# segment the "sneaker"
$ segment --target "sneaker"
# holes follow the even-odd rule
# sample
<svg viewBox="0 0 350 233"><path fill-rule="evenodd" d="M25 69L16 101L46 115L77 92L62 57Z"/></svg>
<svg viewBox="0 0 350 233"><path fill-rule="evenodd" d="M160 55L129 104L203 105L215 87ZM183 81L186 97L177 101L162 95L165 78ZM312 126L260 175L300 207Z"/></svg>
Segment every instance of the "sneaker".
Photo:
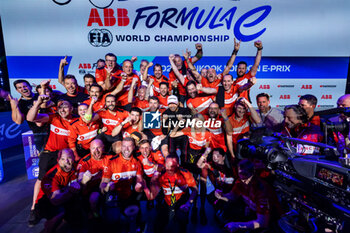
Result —
<svg viewBox="0 0 350 233"><path fill-rule="evenodd" d="M28 221L28 226L31 227L35 226L36 225L40 222L41 218L35 209L33 210L31 210L30 213Z"/></svg>

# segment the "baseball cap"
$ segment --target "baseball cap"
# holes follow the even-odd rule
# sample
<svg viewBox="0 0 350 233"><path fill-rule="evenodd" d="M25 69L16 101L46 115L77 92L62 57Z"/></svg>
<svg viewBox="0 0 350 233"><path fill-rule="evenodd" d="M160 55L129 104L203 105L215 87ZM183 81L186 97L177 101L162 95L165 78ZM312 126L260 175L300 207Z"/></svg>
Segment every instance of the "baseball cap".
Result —
<svg viewBox="0 0 350 233"><path fill-rule="evenodd" d="M177 96L174 95L170 95L167 100L167 103L168 105L172 103L174 104L178 104L178 100Z"/></svg>

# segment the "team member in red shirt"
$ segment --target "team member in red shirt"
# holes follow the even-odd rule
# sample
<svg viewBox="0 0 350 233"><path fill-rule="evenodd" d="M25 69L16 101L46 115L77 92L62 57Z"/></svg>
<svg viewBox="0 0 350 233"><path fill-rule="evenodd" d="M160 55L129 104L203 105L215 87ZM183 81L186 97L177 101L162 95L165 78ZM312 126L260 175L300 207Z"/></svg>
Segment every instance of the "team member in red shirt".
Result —
<svg viewBox="0 0 350 233"><path fill-rule="evenodd" d="M138 88L137 92L137 96L134 96L134 91L138 81L138 79L134 78L132 81L131 88L129 89L128 96L128 103L132 105L132 107L136 107L141 109L144 112L149 110L149 101L150 91L153 81L154 83L153 79L150 79L149 84L147 87L142 85Z"/></svg>
<svg viewBox="0 0 350 233"><path fill-rule="evenodd" d="M89 94L89 92L91 85L96 84L97 84L96 81L95 77L91 74L88 73L83 76L84 84L83 93L88 94Z"/></svg>
<svg viewBox="0 0 350 233"><path fill-rule="evenodd" d="M160 85L163 81L164 82L168 83L169 91L171 91L171 85L169 88L169 79L165 76L163 75L162 66L159 64L155 64L153 68L154 75L148 76L148 69L153 66L153 63L151 61L146 67L143 74L143 79L144 81L148 81L149 79L153 79L153 95L157 96L160 95Z"/></svg>
<svg viewBox="0 0 350 233"><path fill-rule="evenodd" d="M188 142L189 146L187 150L187 153L185 157L185 161L181 161L183 166L191 172L195 178L198 184L200 180L199 178L201 171L197 166L197 162L200 157L209 146L211 140L211 134L203 125L204 121L204 117L200 114L196 114L193 118L194 125L190 128L186 128L180 131L177 131L179 126L176 127L170 135L170 137L178 137L184 135L188 136ZM204 203L205 201L206 190L204 182L200 182L202 183L201 188L201 203ZM194 223L197 218L197 203L196 201L193 210L192 208L192 213L191 218Z"/></svg>
<svg viewBox="0 0 350 233"><path fill-rule="evenodd" d="M244 85L253 77L255 77L256 73L257 73L260 62L261 61L262 53L263 46L261 41L256 41L255 40L254 45L257 49L257 53L255 58L255 62L247 74L247 63L243 61L239 62L237 66L237 77L234 82L234 85L238 85L240 87ZM240 93L240 97L243 97L250 101L249 94L249 90L247 90Z"/></svg>
<svg viewBox="0 0 350 233"><path fill-rule="evenodd" d="M241 229L244 230L263 229L269 227L269 224L275 222L283 212L280 205L276 194L271 186L267 183L259 178L259 176L255 175L254 166L248 159L244 159L238 163L238 178L235 183L232 190L228 194L223 194L220 190L216 190L215 193L216 198L225 201L237 201L232 204L228 203L225 207L224 213L224 217L231 221L224 226L230 232L234 232ZM238 197L242 197L246 208L239 209Z"/></svg>
<svg viewBox="0 0 350 233"><path fill-rule="evenodd" d="M99 186L101 182L103 171L108 168L108 162L112 155L106 155L104 149L104 145L102 141L98 139L96 139L91 142L90 147L90 154L86 155L83 159L81 159L77 167L78 175L78 181L82 184L83 195L88 201L91 209L91 213L94 217L98 215L98 209L99 205L98 204L101 197L99 190Z"/></svg>
<svg viewBox="0 0 350 233"><path fill-rule="evenodd" d="M141 162L144 173L149 178L153 176L156 171L160 171L163 170L165 161L164 157L159 150L156 151L152 150L152 148L149 141L147 140L141 140L138 145L140 153L137 157L137 159Z"/></svg>
<svg viewBox="0 0 350 233"><path fill-rule="evenodd" d="M122 137L121 133L115 136L112 136L112 132L114 128L121 124L130 114L126 111L117 107L116 106L116 97L113 95L108 95L105 97L106 109L101 111L96 114L92 115L92 110L90 106L85 116L86 122L95 121L101 119L103 126L102 133L96 137L100 139L105 143L108 152L110 148L116 153L120 153L120 149Z"/></svg>
<svg viewBox="0 0 350 233"><path fill-rule="evenodd" d="M240 94L246 90L250 89L256 82L256 78L252 77L247 83L241 86L237 85L234 84L232 75L228 74L223 77L223 79L224 97L224 104L225 104L223 108L225 108L228 116L231 116L234 111L235 101L239 98Z"/></svg>
<svg viewBox="0 0 350 233"><path fill-rule="evenodd" d="M130 137L130 135L134 132L138 132L142 134L142 123L141 119L142 115L142 111L138 108L135 107L130 110L130 116L125 119L121 124L117 126L113 129L112 134L113 137L121 133L123 138Z"/></svg>
<svg viewBox="0 0 350 233"><path fill-rule="evenodd" d="M27 115L27 121L33 122L44 123L48 122L50 125L50 132L48 140L45 147L44 151L40 153L39 168L39 176L34 188L34 198L38 195L39 188L43 177L49 169L51 169L57 162L57 157L59 150L63 149L68 147L68 142L69 128L70 124L77 118L72 118L72 113L73 109L72 105L67 101L59 101L57 108L58 109L56 114L48 114L38 113L40 106L43 102L46 96L39 96L37 100L29 111Z"/></svg>
<svg viewBox="0 0 350 233"><path fill-rule="evenodd" d="M37 214L39 220L45 217L48 221L45 225L45 232L53 232L63 219L72 224L77 224L81 213L80 212L81 206L79 209L78 195L77 195L80 190L80 186L77 180L76 172L73 165L74 161L74 156L73 151L67 148L59 151L57 158L57 165L50 169L42 179L40 191L35 206L35 211ZM64 213L61 212L61 207L64 207ZM39 221L32 224L33 225L37 224Z"/></svg>
<svg viewBox="0 0 350 233"><path fill-rule="evenodd" d="M304 95L299 98L299 102L298 104L304 109L307 114L308 117L308 121L312 124L319 126L320 126L320 117L314 115L314 110L316 107L317 103L317 99L314 95L308 94L306 95Z"/></svg>
<svg viewBox="0 0 350 233"><path fill-rule="evenodd" d="M187 101L187 106L192 112L194 114L200 113L201 114L207 114L208 108L211 103L216 99L212 99L212 97L217 91L217 89L213 88L204 87L200 84L197 84L193 81L189 81L186 86L186 89L190 98Z"/></svg>
<svg viewBox="0 0 350 233"><path fill-rule="evenodd" d="M83 103L79 105L78 109L78 113L80 117L75 121L71 123L69 131L68 143L69 147L73 150L75 157L76 162L79 160L90 152L89 150L91 141L97 136L100 125L98 122L94 121L87 123L84 117L88 109L88 105ZM94 100L90 103L95 105Z"/></svg>
<svg viewBox="0 0 350 233"><path fill-rule="evenodd" d="M185 85L180 81L179 83L179 76L174 73L174 70L172 66L172 69L169 74L169 81L172 86L176 85L176 89L178 89L179 99L179 101L183 104L185 103L186 97L186 92ZM172 56L172 61L173 61L177 70L184 76L186 76L188 72L187 71L188 66L187 62L182 60L180 55L176 54L173 58ZM197 52L195 56L190 59L193 64L200 60L203 55L202 44L198 43L194 46L196 46ZM176 82L178 84L173 84Z"/></svg>
<svg viewBox="0 0 350 233"><path fill-rule="evenodd" d="M105 56L105 60L106 66L99 68L96 69L95 75L97 83L106 91L110 90L113 86L117 79L117 76L121 74L122 73L122 69L121 68L117 63L117 56L112 53L107 53Z"/></svg>
<svg viewBox="0 0 350 233"><path fill-rule="evenodd" d="M165 109L169 108L168 107L168 103L167 105L169 94L169 86L167 82L161 82L159 85L159 89L160 91L158 97L160 104L160 108Z"/></svg>
<svg viewBox="0 0 350 233"><path fill-rule="evenodd" d="M233 154L234 156L234 152L236 149L237 143L239 139L242 139L244 135L248 132L249 132L250 126L250 121L255 124L260 124L261 120L259 116L254 108L249 101L244 98L240 98L240 99L236 101L235 105L234 112L229 119L232 126L232 135L230 135L229 134L227 144L228 142L228 148L232 156Z"/></svg>
<svg viewBox="0 0 350 233"><path fill-rule="evenodd" d="M124 138L122 144L122 148L121 153L113 157L109 160L108 167L103 174L101 183L100 188L102 193L108 193L109 198L110 200L117 199L117 203L123 213L124 213L125 208L131 205L140 205L136 198L138 194L137 193L144 191L147 197L150 197L150 191L147 187L145 182L142 176L143 172L141 163L137 159L133 157L135 147L134 143L134 139L130 138Z"/></svg>
<svg viewBox="0 0 350 233"><path fill-rule="evenodd" d="M95 98L96 100L93 106L93 111L96 112L101 110L105 108L105 96L109 94L109 93L103 96L103 91L102 87L97 84L93 84L90 86L89 93L90 98L84 101L83 103L87 104L89 106L92 100L92 98Z"/></svg>
<svg viewBox="0 0 350 233"><path fill-rule="evenodd" d="M141 84L141 82L139 76L133 73L133 64L131 60L124 60L122 68L124 73L126 74L126 79L124 83L123 84L121 91L118 93L117 98L117 105L126 110L130 110L131 106L131 105L128 101L128 95L133 79L137 79L136 85L134 87L135 91ZM120 77L117 83L119 83Z"/></svg>
<svg viewBox="0 0 350 233"><path fill-rule="evenodd" d="M222 148L226 153L227 149L225 139L228 136L232 133L232 126L227 115L226 114L226 110L224 109L220 110L219 105L215 102L214 102L209 105L208 111L208 115L204 115L204 120L218 121L221 123L217 125L215 124L210 124L208 128L206 128L210 131L211 135L210 147L213 148ZM234 154L230 156L234 157Z"/></svg>
<svg viewBox="0 0 350 233"><path fill-rule="evenodd" d="M321 131L319 126L310 123L307 118L307 114L301 106L297 105L290 105L285 107L284 111L285 119L285 126L281 133L284 135L291 137L305 140L313 142L322 142L323 138ZM317 154L320 149L314 146L298 144L296 145L297 153L304 154Z"/></svg>
<svg viewBox="0 0 350 233"><path fill-rule="evenodd" d="M171 232L187 232L186 230L188 222L188 214L192 204L194 201L198 193L198 189L195 181L191 173L187 170L179 167L179 159L177 155L169 155L165 160L165 172L154 174L151 181L151 199L155 199L161 188L164 194L164 199L158 209L157 218L157 223L155 226L155 232L157 233L166 232L165 228L168 222L171 229L166 229ZM190 190L192 194L188 194Z"/></svg>
<svg viewBox="0 0 350 233"><path fill-rule="evenodd" d="M230 159L227 158L226 153L222 148L215 148L209 153L206 151L197 162L197 166L202 170L201 178L205 178L209 176L211 182L216 190L220 190L221 192L225 194L231 191L233 187L234 182L237 178L237 174L231 164ZM215 197L215 191L213 191L207 196L208 202L212 205L217 213L222 210L226 203L220 200ZM204 203L202 203L200 212L201 220L202 224L207 222L204 207Z"/></svg>
<svg viewBox="0 0 350 233"><path fill-rule="evenodd" d="M186 53L184 53L184 57L195 78L201 83L203 87L217 88L220 84L223 77L229 73L232 67L236 57L238 51L240 46L240 42L236 42L236 40L234 37L234 49L229 60L228 61L222 74L217 74L215 69L214 68L204 69L205 71L205 76L202 76L193 65L190 61L189 59L190 55L190 52L186 51Z"/></svg>
<svg viewBox="0 0 350 233"><path fill-rule="evenodd" d="M186 86L186 90L188 94L191 98L187 100L187 105L194 113L205 113L205 111L209 105L213 100L212 101L213 96L217 93L217 89L216 88L212 88L204 87L200 84L198 84L194 81L189 79L181 73L178 70L174 61L174 55L172 54L170 55L169 56L169 60L174 73L180 81L182 85Z"/></svg>
<svg viewBox="0 0 350 233"><path fill-rule="evenodd" d="M168 140L167 136L163 134L162 129L162 123L159 128L145 129L144 128L143 133L147 136L148 140L152 142L152 148L156 150L156 149L160 148L161 152L165 158L169 153L168 144ZM159 99L155 96L151 96L149 99L149 103L150 109L149 107L149 112L154 112L163 113L165 109L160 109ZM162 117L161 118L161 122L163 122Z"/></svg>

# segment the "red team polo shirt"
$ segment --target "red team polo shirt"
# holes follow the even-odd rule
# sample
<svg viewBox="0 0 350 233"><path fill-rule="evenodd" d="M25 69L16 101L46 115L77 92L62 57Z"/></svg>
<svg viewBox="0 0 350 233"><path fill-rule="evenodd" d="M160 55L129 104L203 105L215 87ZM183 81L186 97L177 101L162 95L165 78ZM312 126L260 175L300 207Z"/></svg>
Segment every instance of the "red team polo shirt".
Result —
<svg viewBox="0 0 350 233"><path fill-rule="evenodd" d="M228 117L229 116L233 114L233 111L235 103L239 96L238 93L239 86L237 85L232 85L231 90L228 92L225 91L225 98L224 102L225 104L224 109L226 109L226 113Z"/></svg>
<svg viewBox="0 0 350 233"><path fill-rule="evenodd" d="M105 82L105 81L107 77L107 66L103 67L98 69L96 69L95 74L96 81L97 83L100 82ZM112 77L117 78L117 76L121 74L122 72L122 70L118 69L117 65L112 71L111 74Z"/></svg>
<svg viewBox="0 0 350 233"><path fill-rule="evenodd" d="M50 132L48 140L45 147L45 150L51 151L51 152L60 150L66 148L68 148L68 140L70 125L70 123L77 119L73 118L68 121L63 119L59 114L50 114L49 117L50 128Z"/></svg>
<svg viewBox="0 0 350 233"><path fill-rule="evenodd" d="M189 140L189 147L195 150L200 150L205 147L205 146L211 139L211 135L209 131L206 131L198 133L193 133L192 135L191 131L185 130L183 131L184 135L188 136Z"/></svg>
<svg viewBox="0 0 350 233"><path fill-rule="evenodd" d="M165 165L165 160L163 156L159 150L155 151L151 151L150 155L148 156L148 160L149 160L151 164L145 164L142 162L144 158L143 155L139 155L137 158L141 163L144 172L148 177L152 177L153 175L156 171L156 166L154 165L158 164Z"/></svg>
<svg viewBox="0 0 350 233"><path fill-rule="evenodd" d="M135 74L132 74L132 76L128 76L124 84L122 91L118 94L116 99L118 104L121 106L125 106L125 105L129 104L128 101L128 93L130 89L132 82L133 78L137 78L138 79L137 84L134 91L141 85L141 82L139 76ZM120 82L122 77L118 76L117 86Z"/></svg>
<svg viewBox="0 0 350 233"><path fill-rule="evenodd" d="M158 79L154 76L150 76L150 78L154 80L153 85L153 90L154 96L159 96L160 94L159 86L161 82L165 82L169 84L169 93L171 90L171 83L169 83L169 79L166 76L162 75L160 79L160 81L158 81Z"/></svg>
<svg viewBox="0 0 350 233"><path fill-rule="evenodd" d="M187 189L189 187L196 187L196 184L195 180L192 175L188 170L181 168L179 168L177 172L174 175L170 175L167 173L162 174L159 178L159 182L161 187L163 190L165 196L164 198L166 202L169 206L172 206L176 204L176 203L182 196L185 192L183 190Z"/></svg>
<svg viewBox="0 0 350 233"><path fill-rule="evenodd" d="M198 113L205 114L207 114L208 108L209 106L213 101L211 97L212 96L205 96L201 94L200 93L197 97L193 98L189 98L187 101L187 107L189 104L193 104L192 105Z"/></svg>
<svg viewBox="0 0 350 233"><path fill-rule="evenodd" d="M250 72L247 73L242 76L243 77L237 78L236 79L233 84L234 86L237 85L238 87L238 88L245 85L249 80L253 77ZM249 90L245 90L247 91L244 91L238 96L242 97L247 98L245 99L249 100Z"/></svg>
<svg viewBox="0 0 350 233"><path fill-rule="evenodd" d="M106 130L105 134L110 135L115 127L122 123L129 115L130 114L126 111L121 109L116 109L116 113L114 114L112 113L108 110L104 110L100 111L97 113L102 120L103 126L106 127L107 127L107 132Z"/></svg>
<svg viewBox="0 0 350 233"><path fill-rule="evenodd" d="M75 143L79 144L85 149L89 149L91 141L97 136L99 127L100 125L95 121L91 122L88 124L84 122L80 117L79 119L74 122L70 125L69 133L68 142L69 147L72 148L76 147Z"/></svg>
<svg viewBox="0 0 350 233"><path fill-rule="evenodd" d="M103 178L111 179L111 181L115 183L117 195L122 199L126 199L130 197L132 193L133 187L135 183L137 175L142 175L142 167L140 162L132 156L129 160L124 159L120 153L119 155L112 157L109 161L108 165L108 169L103 172Z"/></svg>
<svg viewBox="0 0 350 233"><path fill-rule="evenodd" d="M57 164L46 173L41 182L41 186L36 203L45 195L49 198L50 198L51 194L56 191L66 187L71 183L75 181L77 181L77 177L75 169L73 169L69 172L65 172L61 169L59 165Z"/></svg>
<svg viewBox="0 0 350 233"><path fill-rule="evenodd" d="M210 145L211 148L222 148L226 153L227 149L225 143L225 133L223 129L224 122L223 118L218 116L216 119L211 119L211 121L217 121L221 122L221 126L219 127L215 127L215 124L210 124L208 128L207 128L209 131L211 136ZM204 115L205 120L209 120L210 119L208 115Z"/></svg>
<svg viewBox="0 0 350 233"><path fill-rule="evenodd" d="M137 98L134 98L133 105L133 107L137 107L141 109L144 113L144 111L148 111L149 109L149 102L146 100L140 100L139 97L135 97Z"/></svg>

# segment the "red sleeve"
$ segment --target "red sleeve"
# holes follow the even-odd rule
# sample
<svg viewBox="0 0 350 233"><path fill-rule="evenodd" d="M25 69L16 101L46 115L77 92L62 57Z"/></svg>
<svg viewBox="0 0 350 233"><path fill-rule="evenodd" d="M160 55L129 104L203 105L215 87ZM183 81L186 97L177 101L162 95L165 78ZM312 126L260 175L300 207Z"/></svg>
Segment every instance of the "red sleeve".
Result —
<svg viewBox="0 0 350 233"><path fill-rule="evenodd" d="M136 163L137 161L137 171L136 175L138 175L142 176L143 175L143 171L141 163L137 160Z"/></svg>
<svg viewBox="0 0 350 233"><path fill-rule="evenodd" d="M102 68L100 69L96 69L95 74L96 81L97 83L100 82L104 82L105 80L105 74L104 70L106 69Z"/></svg>
<svg viewBox="0 0 350 233"><path fill-rule="evenodd" d="M75 127L73 126L75 125L69 125L69 131L68 142L69 148L75 148L76 146L76 144L75 144L77 140L78 135Z"/></svg>
<svg viewBox="0 0 350 233"><path fill-rule="evenodd" d="M184 171L183 174L185 179L188 186L189 187L197 188L195 187L197 187L196 182L192 174L188 171Z"/></svg>
<svg viewBox="0 0 350 233"><path fill-rule="evenodd" d="M165 160L163 156L160 151L157 151L157 153L155 153L154 160L155 160L157 164L165 165Z"/></svg>
<svg viewBox="0 0 350 233"><path fill-rule="evenodd" d="M77 167L77 169L79 173L84 172L86 172L88 170L88 166L87 162L82 159L81 159Z"/></svg>
<svg viewBox="0 0 350 233"><path fill-rule="evenodd" d="M107 163L107 165L103 171L102 179L103 178L111 179L112 176L111 163L109 160Z"/></svg>
<svg viewBox="0 0 350 233"><path fill-rule="evenodd" d="M59 182L57 178L57 176L55 176L52 181L51 192L52 193L58 190L60 190L60 186Z"/></svg>

